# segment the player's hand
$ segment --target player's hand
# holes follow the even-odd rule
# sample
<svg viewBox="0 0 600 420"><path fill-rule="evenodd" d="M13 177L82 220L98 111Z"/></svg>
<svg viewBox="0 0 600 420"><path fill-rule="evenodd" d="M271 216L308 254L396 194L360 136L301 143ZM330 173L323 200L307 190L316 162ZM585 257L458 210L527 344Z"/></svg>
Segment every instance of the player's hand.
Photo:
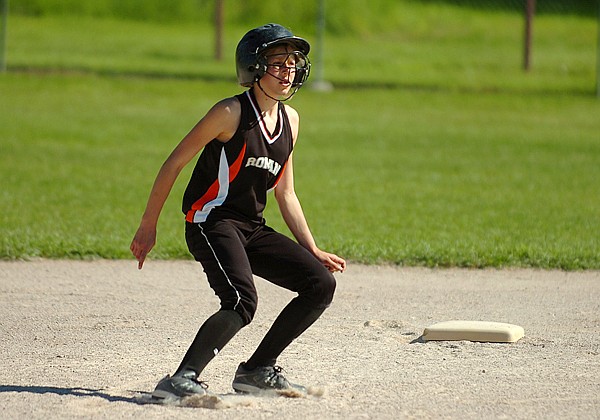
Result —
<svg viewBox="0 0 600 420"><path fill-rule="evenodd" d="M315 255L328 270L333 273L338 272L344 272L346 268L346 261L342 258L334 254L319 250Z"/></svg>
<svg viewBox="0 0 600 420"><path fill-rule="evenodd" d="M142 269L145 260L147 255L151 250L154 246L156 242L156 228L149 228L143 225L140 225L133 239L131 244L130 249L132 253L138 261L138 269Z"/></svg>

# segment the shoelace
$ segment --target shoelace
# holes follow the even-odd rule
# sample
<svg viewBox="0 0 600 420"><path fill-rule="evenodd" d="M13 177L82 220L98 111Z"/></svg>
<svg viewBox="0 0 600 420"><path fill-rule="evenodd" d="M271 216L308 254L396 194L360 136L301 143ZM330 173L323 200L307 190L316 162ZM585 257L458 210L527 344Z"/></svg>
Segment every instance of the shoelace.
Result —
<svg viewBox="0 0 600 420"><path fill-rule="evenodd" d="M267 382L273 385L276 384L280 380L287 381L283 374L284 369L281 367L276 365L272 367L273 371L272 372L268 377Z"/></svg>
<svg viewBox="0 0 600 420"><path fill-rule="evenodd" d="M204 389L208 389L208 383L204 382L205 381L200 381L196 379L191 379L191 380L199 385Z"/></svg>
<svg viewBox="0 0 600 420"><path fill-rule="evenodd" d="M198 380L197 378L184 376L184 378L189 380L197 384L203 388L204 389L208 389L208 383L203 381Z"/></svg>

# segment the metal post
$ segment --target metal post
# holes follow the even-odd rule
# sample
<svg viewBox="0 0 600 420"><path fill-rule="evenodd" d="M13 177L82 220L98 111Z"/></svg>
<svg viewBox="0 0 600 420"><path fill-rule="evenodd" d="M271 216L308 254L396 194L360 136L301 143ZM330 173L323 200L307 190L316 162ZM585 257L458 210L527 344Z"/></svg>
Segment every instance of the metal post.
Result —
<svg viewBox="0 0 600 420"><path fill-rule="evenodd" d="M526 0L525 17L525 28L524 51L524 58L523 67L525 71L529 71L531 67L531 53L532 33L533 21L535 10L535 0Z"/></svg>
<svg viewBox="0 0 600 420"><path fill-rule="evenodd" d="M216 0L215 9L215 58L217 61L221 61L223 56L223 8L224 0Z"/></svg>
<svg viewBox="0 0 600 420"><path fill-rule="evenodd" d="M6 72L6 44L7 22L7 17L9 8L8 4L9 0L0 0L1 25L0 34L0 73Z"/></svg>
<svg viewBox="0 0 600 420"><path fill-rule="evenodd" d="M326 20L325 19L325 0L319 0L319 4L317 20L317 46L316 50L317 56L317 66L315 66L316 80L311 85L312 89L320 91L329 91L333 89L332 84L324 80L324 41Z"/></svg>
<svg viewBox="0 0 600 420"><path fill-rule="evenodd" d="M600 0L598 0L598 11L597 34L597 60L596 73L597 71L596 78L596 94L597 98L600 98Z"/></svg>

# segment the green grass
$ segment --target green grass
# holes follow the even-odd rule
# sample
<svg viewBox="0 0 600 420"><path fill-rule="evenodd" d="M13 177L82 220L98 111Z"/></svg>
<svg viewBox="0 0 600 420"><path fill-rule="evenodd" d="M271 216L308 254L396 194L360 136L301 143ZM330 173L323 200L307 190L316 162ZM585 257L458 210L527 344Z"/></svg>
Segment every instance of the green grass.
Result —
<svg viewBox="0 0 600 420"><path fill-rule="evenodd" d="M362 261L389 261L406 264L480 266L526 265L568 268L597 266L598 237L600 150L597 137L598 121L590 117L600 106L591 99L575 100L563 97L519 97L509 94L484 95L462 94L444 95L422 92L403 93L381 91L358 98L350 91L324 101L321 97L322 110L312 115L304 109L305 118L317 120L336 119L335 102L346 103L345 110L337 115L337 124L323 124L304 131L308 143L315 137L313 154L298 153L299 170L305 169L315 178L329 180L323 188L299 185L299 191L309 197L321 194L324 199L308 208L309 217L323 224L316 229L320 240L334 245L341 241L343 251ZM347 124L347 121L373 121L377 124ZM317 159L323 160L319 165L311 164Z"/></svg>
<svg viewBox="0 0 600 420"><path fill-rule="evenodd" d="M325 77L340 87L356 86L454 90L469 90L527 92L569 92L586 95L595 94L597 25L594 19L571 16L540 16L535 21L532 59L534 68L528 73L522 71L522 45L523 17L518 13L499 12L491 13L436 4L417 5L409 0L397 18L395 30L356 37L328 36L324 44L325 63L319 63L319 46L311 35L312 27L297 29L313 43L314 74L319 66L324 64ZM209 26L190 23L168 24L68 16L40 18L10 16L7 58L9 69L44 71L90 72L103 75L122 75L235 81L233 54L237 42L248 28L228 25L224 38L224 58L221 63L214 60L214 34Z"/></svg>
<svg viewBox="0 0 600 420"><path fill-rule="evenodd" d="M327 39L326 77L338 87L328 94L303 89L291 103L301 112L301 136L295 156L297 190L319 245L355 261L412 265L484 267L521 266L570 269L600 269L600 142L600 102L594 96L594 21L586 18L546 16L537 20L538 38L532 73L520 72L520 16L506 13L489 14L437 5L419 7L411 4L405 17L405 24L394 34ZM216 100L241 91L234 83L231 59L218 63L212 60L211 28L64 17L36 18L14 16L9 31L9 73L0 77L0 258L129 258L128 248L158 168L173 146ZM186 167L164 209L152 258L187 258L179 201L191 169ZM287 233L272 204L265 213L269 223ZM231 51L243 28L229 28L226 49Z"/></svg>

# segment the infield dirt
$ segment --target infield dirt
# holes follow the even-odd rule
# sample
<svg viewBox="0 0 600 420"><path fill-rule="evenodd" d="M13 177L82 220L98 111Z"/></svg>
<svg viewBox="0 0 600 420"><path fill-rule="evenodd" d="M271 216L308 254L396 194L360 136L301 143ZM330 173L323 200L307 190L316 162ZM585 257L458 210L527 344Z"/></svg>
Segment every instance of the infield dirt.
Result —
<svg viewBox="0 0 600 420"><path fill-rule="evenodd" d="M159 379L175 369L202 321L219 307L199 265L190 261L148 261L141 272L133 261L41 261L0 263L0 322L3 342L0 346L0 403L2 418L204 418L213 419L248 418L308 419L313 418L567 418L600 419L600 271L570 272L519 269L497 270L432 269L363 266L350 264L346 273L337 275L338 287L333 304L315 324L286 350L279 360L290 380L312 387L312 395L302 398L236 396L230 386L237 365L251 354L276 315L294 295L257 278L260 303L254 322L242 330L207 368L201 377L219 397L213 401L188 401L188 407L143 404ZM427 326L445 320L474 320L504 322L523 326L526 337L512 344L440 341L424 342L419 338Z"/></svg>

